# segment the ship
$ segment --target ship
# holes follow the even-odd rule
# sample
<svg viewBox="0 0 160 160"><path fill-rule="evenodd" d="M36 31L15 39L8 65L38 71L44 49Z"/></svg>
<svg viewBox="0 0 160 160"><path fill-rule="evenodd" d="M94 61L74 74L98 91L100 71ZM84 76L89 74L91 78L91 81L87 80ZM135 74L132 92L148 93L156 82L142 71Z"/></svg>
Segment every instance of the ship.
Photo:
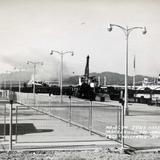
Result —
<svg viewBox="0 0 160 160"><path fill-rule="evenodd" d="M150 82L148 79L149 78L144 78L143 82L142 80L142 84L141 86L137 86L135 91L134 98L136 102L143 103L152 104L150 105L154 104L159 105L160 103L160 73L159 75L155 80Z"/></svg>
<svg viewBox="0 0 160 160"><path fill-rule="evenodd" d="M153 81L149 81L148 78L144 78L142 82L141 80L141 85L137 86L128 86L128 100L129 102L140 103L144 103L150 105L157 104L155 105L160 105L160 73L159 76ZM124 99L124 93L125 91L124 86L114 85L112 86L107 86L107 91L109 95L111 100L115 100L118 101L123 97Z"/></svg>

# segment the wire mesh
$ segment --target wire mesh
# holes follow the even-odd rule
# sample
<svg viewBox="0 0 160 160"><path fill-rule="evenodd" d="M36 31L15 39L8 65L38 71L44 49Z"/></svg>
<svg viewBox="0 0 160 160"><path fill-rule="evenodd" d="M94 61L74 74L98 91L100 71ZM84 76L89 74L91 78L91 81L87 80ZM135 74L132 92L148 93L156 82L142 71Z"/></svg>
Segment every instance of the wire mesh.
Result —
<svg viewBox="0 0 160 160"><path fill-rule="evenodd" d="M93 103L75 98L71 99L65 96L63 98L63 103L61 104L58 96L52 96L41 94L36 94L35 99L36 97L36 105L34 105L34 97L32 93L17 93L17 102L20 103L13 106L13 134L14 138L13 139L14 143L22 143L20 144L27 143L47 143L59 141L78 141L101 140L106 140L106 125L118 125L119 122L117 118L117 111L119 114L119 109L115 109L118 107L96 105ZM9 108L6 113L6 117L10 116L9 115ZM97 133L91 136L90 133ZM1 110L0 114L5 111ZM101 132L102 137L99 136Z"/></svg>

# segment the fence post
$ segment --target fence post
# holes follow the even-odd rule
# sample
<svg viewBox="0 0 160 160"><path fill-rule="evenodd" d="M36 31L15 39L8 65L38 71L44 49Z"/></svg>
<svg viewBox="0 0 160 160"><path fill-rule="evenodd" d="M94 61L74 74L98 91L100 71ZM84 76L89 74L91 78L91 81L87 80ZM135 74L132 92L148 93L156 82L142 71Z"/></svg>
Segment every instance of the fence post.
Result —
<svg viewBox="0 0 160 160"><path fill-rule="evenodd" d="M51 95L49 95L49 106L51 106Z"/></svg>
<svg viewBox="0 0 160 160"><path fill-rule="evenodd" d="M71 105L71 96L69 96L70 103L69 106L69 123L71 128L71 122L72 116L71 113L72 115L71 111L72 113Z"/></svg>
<svg viewBox="0 0 160 160"><path fill-rule="evenodd" d="M122 126L121 131L122 129L121 139L121 143L122 147L121 145L122 149L123 152L124 148L124 126L125 128L124 123L124 105L122 105L122 110L121 108L122 113L121 111L122 123L121 121Z"/></svg>
<svg viewBox="0 0 160 160"><path fill-rule="evenodd" d="M6 104L4 104L4 142L6 139Z"/></svg>
<svg viewBox="0 0 160 160"><path fill-rule="evenodd" d="M19 93L18 91L17 96L17 100L20 104L21 102L20 91Z"/></svg>
<svg viewBox="0 0 160 160"><path fill-rule="evenodd" d="M88 128L91 135L92 133L92 100L90 100L91 104L89 108L89 123Z"/></svg>
<svg viewBox="0 0 160 160"><path fill-rule="evenodd" d="M51 107L51 94L49 94L49 111L51 115L51 110L52 112ZM51 116L50 115L50 117L51 117Z"/></svg>
<svg viewBox="0 0 160 160"><path fill-rule="evenodd" d="M119 130L120 136L120 141L122 138L122 120L121 122L122 118L122 106L120 106L119 110L120 108L119 112L120 116L119 118L120 124L120 132Z"/></svg>
<svg viewBox="0 0 160 160"><path fill-rule="evenodd" d="M117 110L116 114L117 112L117 141L119 138L119 107L116 106Z"/></svg>
<svg viewBox="0 0 160 160"><path fill-rule="evenodd" d="M118 106L117 109L117 140L121 140L121 106Z"/></svg>
<svg viewBox="0 0 160 160"><path fill-rule="evenodd" d="M18 106L16 106L16 122L15 135L15 140L16 144L17 142L18 138L17 140L18 132L18 122L17 124L18 120Z"/></svg>
<svg viewBox="0 0 160 160"><path fill-rule="evenodd" d="M36 93L35 98L35 104L37 107L38 110L39 108L39 104L38 106L39 102L39 97L38 93Z"/></svg>
<svg viewBox="0 0 160 160"><path fill-rule="evenodd" d="M11 103L10 108L10 129L9 130L10 134L9 147L10 152L12 149L12 115L13 117L12 112L13 104L13 100L10 100L10 105Z"/></svg>
<svg viewBox="0 0 160 160"><path fill-rule="evenodd" d="M88 132L90 129L90 105L88 108Z"/></svg>

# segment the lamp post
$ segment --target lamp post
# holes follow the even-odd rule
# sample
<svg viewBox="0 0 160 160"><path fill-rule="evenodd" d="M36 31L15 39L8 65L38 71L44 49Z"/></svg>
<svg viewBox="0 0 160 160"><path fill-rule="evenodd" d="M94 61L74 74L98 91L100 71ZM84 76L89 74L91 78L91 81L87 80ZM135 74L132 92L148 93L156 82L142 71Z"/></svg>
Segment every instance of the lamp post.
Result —
<svg viewBox="0 0 160 160"><path fill-rule="evenodd" d="M25 71L27 69L21 66L19 67L14 67L14 68L18 73L19 71L19 75L18 79L20 79L18 81L19 85L18 83L19 89L19 94L21 91L21 77L22 79L21 75L22 71Z"/></svg>
<svg viewBox="0 0 160 160"><path fill-rule="evenodd" d="M36 66L39 65L43 65L43 62L39 62L27 61L27 64L32 64L33 66L33 88L34 102L34 108L35 106L35 80Z"/></svg>
<svg viewBox="0 0 160 160"><path fill-rule="evenodd" d="M147 33L146 28L147 27L136 27L128 28L128 25L126 28L119 25L113 24L109 24L108 31L112 31L112 29L114 26L119 28L122 29L122 30L124 33L125 34L126 46L125 62L125 106L124 104L125 108L125 115L128 115L128 39L131 32L136 29L141 29L144 31L141 33L145 34Z"/></svg>
<svg viewBox="0 0 160 160"><path fill-rule="evenodd" d="M125 36L126 44L125 60L125 97L124 104L122 112L122 126L123 124L122 128L123 126L122 131L122 146L124 149L124 115L129 115L128 108L128 40L130 33L134 30L138 29L142 29L142 34L146 34L147 32L146 27L136 27L128 28L128 26L124 27L119 25L113 24L109 24L108 29L108 31L112 31L113 27L117 27L121 29L123 32Z"/></svg>
<svg viewBox="0 0 160 160"><path fill-rule="evenodd" d="M58 53L61 57L61 64L60 77L60 102L62 103L63 102L62 98L63 92L63 56L68 53L71 53L71 57L72 55L73 57L74 53L73 51L68 51L64 52L62 51L60 52L55 50L51 50L50 56L51 55L54 53Z"/></svg>

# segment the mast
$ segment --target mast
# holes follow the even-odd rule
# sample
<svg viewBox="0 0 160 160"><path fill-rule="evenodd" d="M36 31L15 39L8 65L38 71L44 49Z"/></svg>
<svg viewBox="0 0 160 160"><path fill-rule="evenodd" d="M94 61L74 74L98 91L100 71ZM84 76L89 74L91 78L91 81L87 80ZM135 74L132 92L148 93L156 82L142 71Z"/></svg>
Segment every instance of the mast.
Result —
<svg viewBox="0 0 160 160"><path fill-rule="evenodd" d="M86 58L86 64L84 76L85 78L85 80L88 84L89 76L89 54Z"/></svg>

